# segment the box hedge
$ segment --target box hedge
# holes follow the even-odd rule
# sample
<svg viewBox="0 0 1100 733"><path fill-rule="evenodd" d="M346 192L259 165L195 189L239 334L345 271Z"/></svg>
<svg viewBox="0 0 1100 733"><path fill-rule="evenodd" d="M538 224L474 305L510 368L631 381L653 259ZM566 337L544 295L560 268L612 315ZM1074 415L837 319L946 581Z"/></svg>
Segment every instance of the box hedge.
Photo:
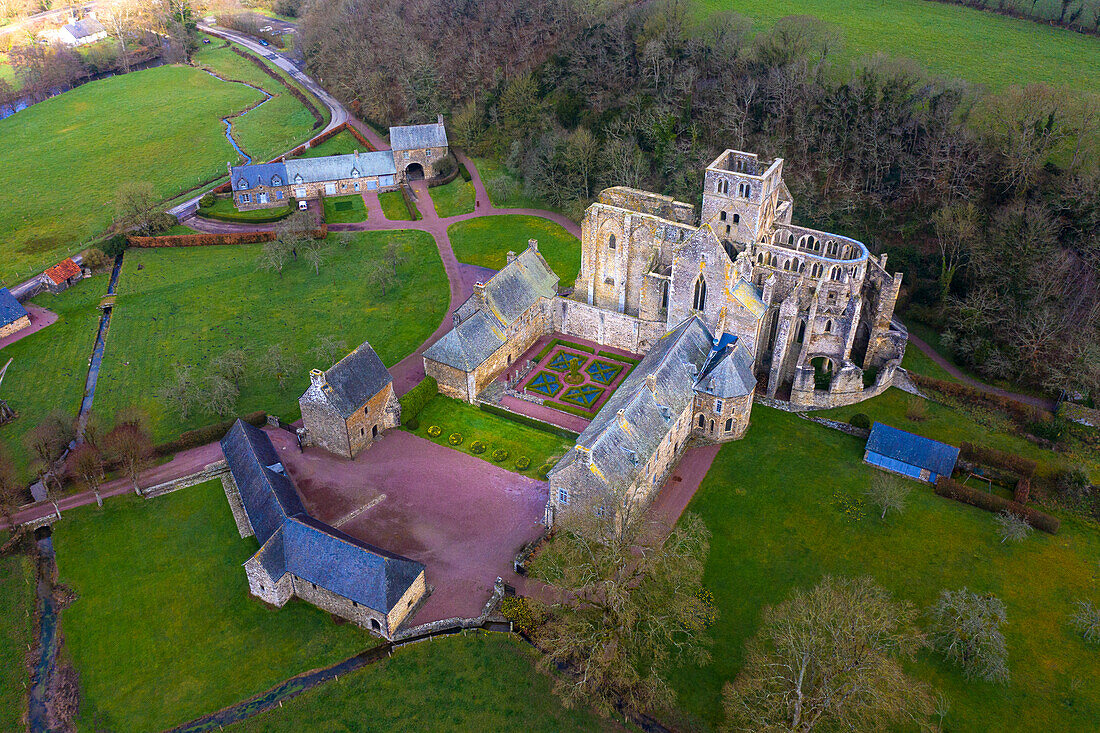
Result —
<svg viewBox="0 0 1100 733"><path fill-rule="evenodd" d="M1052 534L1057 533L1061 521L1057 518L1024 505L987 492L960 484L942 475L935 483L934 491L938 495L993 512L1008 511L1023 518L1036 529Z"/></svg>

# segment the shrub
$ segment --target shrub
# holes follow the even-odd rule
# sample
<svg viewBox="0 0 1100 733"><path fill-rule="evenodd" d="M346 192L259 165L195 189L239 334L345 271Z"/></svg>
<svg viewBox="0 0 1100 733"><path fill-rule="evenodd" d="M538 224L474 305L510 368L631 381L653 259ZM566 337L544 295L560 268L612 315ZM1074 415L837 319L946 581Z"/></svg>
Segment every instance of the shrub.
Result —
<svg viewBox="0 0 1100 733"><path fill-rule="evenodd" d="M463 440L463 436L458 432L454 432L449 435L448 439L449 445L456 446L461 444Z"/></svg>
<svg viewBox="0 0 1100 733"><path fill-rule="evenodd" d="M414 431L419 428L419 422L418 418L414 417L410 419L403 422L409 430Z"/></svg>
<svg viewBox="0 0 1100 733"><path fill-rule="evenodd" d="M964 459L974 461L985 465L1007 470L1024 478L1032 478L1038 465L1035 461L1013 454L998 450L975 445L964 441L960 446L960 454Z"/></svg>
<svg viewBox="0 0 1100 733"><path fill-rule="evenodd" d="M921 422L928 418L927 404L925 400L919 397L914 396L910 396L907 403L906 412L906 416L910 421Z"/></svg>
<svg viewBox="0 0 1100 733"><path fill-rule="evenodd" d="M503 616L512 622L514 629L524 634L531 634L543 622L545 615L541 610L536 608L532 602L523 596L505 596L501 602L501 612Z"/></svg>
<svg viewBox="0 0 1100 733"><path fill-rule="evenodd" d="M487 447L481 440L476 440L470 444L470 451L475 454L480 454L484 453Z"/></svg>
<svg viewBox="0 0 1100 733"><path fill-rule="evenodd" d="M549 471L553 468L554 464L546 463L541 466L538 470L538 475L543 479L547 479Z"/></svg>
<svg viewBox="0 0 1100 733"><path fill-rule="evenodd" d="M1007 649L1001 627L1006 621L1006 611L1003 602L991 594L981 595L968 591L965 587L958 591L943 590L935 606L930 609L931 623L930 633L933 645L947 660L961 667L968 678L979 678L986 681L1004 684L1008 682Z"/></svg>
<svg viewBox="0 0 1100 733"><path fill-rule="evenodd" d="M1050 534L1056 534L1060 526L1060 519L1032 508L987 492L962 485L946 477L937 478L934 489L935 494L990 511L1008 511L1023 518L1033 527Z"/></svg>
<svg viewBox="0 0 1100 733"><path fill-rule="evenodd" d="M1011 398L985 392L965 384L936 379L910 372L910 378L920 387L933 390L954 398L965 404L1000 410L1022 426L1050 418L1049 412Z"/></svg>
<svg viewBox="0 0 1100 733"><path fill-rule="evenodd" d="M853 427L860 429L867 430L871 429L871 422L869 416L863 413L855 413L849 420L849 424Z"/></svg>
<svg viewBox="0 0 1100 733"><path fill-rule="evenodd" d="M529 468L531 464L530 458L526 456L522 456L516 460L515 464L515 468L519 471L523 471Z"/></svg>
<svg viewBox="0 0 1100 733"><path fill-rule="evenodd" d="M1092 643L1100 643L1100 609L1090 601L1078 599L1075 603L1075 610L1070 622L1082 636L1085 641Z"/></svg>
<svg viewBox="0 0 1100 733"><path fill-rule="evenodd" d="M106 255L103 251L97 248L90 248L82 253L82 265L94 271L109 268L113 264L112 259Z"/></svg>
<svg viewBox="0 0 1100 733"><path fill-rule="evenodd" d="M133 247L148 248L247 244L273 241L275 237L274 231L264 232L242 232L215 234L176 235L156 237L145 237L133 236L128 238L128 245Z"/></svg>
<svg viewBox="0 0 1100 733"><path fill-rule="evenodd" d="M208 193L202 196L199 201L199 208L208 208L212 206L216 203L216 196L212 192L208 192Z"/></svg>
<svg viewBox="0 0 1100 733"><path fill-rule="evenodd" d="M499 463L503 462L508 458L509 454L507 450L500 448L494 450L491 456L493 461Z"/></svg>
<svg viewBox="0 0 1100 733"><path fill-rule="evenodd" d="M1030 490L1030 480L1026 478L1020 478L1014 489L1014 501L1021 504L1026 504L1029 498Z"/></svg>
<svg viewBox="0 0 1100 733"><path fill-rule="evenodd" d="M436 380L430 376L426 376L412 389L400 398L401 410L403 421L407 421L418 417L423 408L432 398L438 394L438 385Z"/></svg>
<svg viewBox="0 0 1100 733"><path fill-rule="evenodd" d="M112 236L103 242L100 247L104 254L109 257L114 258L123 253L129 247L129 239L127 234L119 233Z"/></svg>
<svg viewBox="0 0 1100 733"><path fill-rule="evenodd" d="M1037 421L1029 423L1026 427L1027 431L1033 435L1043 439L1056 443L1060 441L1064 435L1066 427L1066 420L1056 417L1052 419Z"/></svg>
<svg viewBox="0 0 1100 733"><path fill-rule="evenodd" d="M441 435L441 427L437 425L432 425L427 428L427 434L433 437L437 437Z"/></svg>

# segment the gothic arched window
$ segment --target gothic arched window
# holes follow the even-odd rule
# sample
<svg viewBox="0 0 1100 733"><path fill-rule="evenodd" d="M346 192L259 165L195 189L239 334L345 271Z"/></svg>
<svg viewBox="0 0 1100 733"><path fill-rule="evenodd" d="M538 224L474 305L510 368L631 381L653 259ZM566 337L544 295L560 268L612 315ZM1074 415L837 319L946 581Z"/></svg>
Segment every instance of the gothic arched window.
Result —
<svg viewBox="0 0 1100 733"><path fill-rule="evenodd" d="M693 301L693 310L702 311L705 309L706 295L706 285L705 280L701 274L695 282Z"/></svg>
<svg viewBox="0 0 1100 733"><path fill-rule="evenodd" d="M616 239L614 234L610 234L608 242L609 249L616 249Z"/></svg>

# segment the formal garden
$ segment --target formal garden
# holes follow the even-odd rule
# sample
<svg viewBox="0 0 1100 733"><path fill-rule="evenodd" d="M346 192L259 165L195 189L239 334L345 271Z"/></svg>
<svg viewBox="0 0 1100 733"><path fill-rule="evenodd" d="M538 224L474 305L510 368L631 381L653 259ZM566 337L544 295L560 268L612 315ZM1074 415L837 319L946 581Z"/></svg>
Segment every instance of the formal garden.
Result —
<svg viewBox="0 0 1100 733"><path fill-rule="evenodd" d="M562 339L552 339L534 358L535 366L513 389L535 395L543 400L542 405L590 419L595 415L615 390L634 368L638 360L615 352L599 350L591 346Z"/></svg>

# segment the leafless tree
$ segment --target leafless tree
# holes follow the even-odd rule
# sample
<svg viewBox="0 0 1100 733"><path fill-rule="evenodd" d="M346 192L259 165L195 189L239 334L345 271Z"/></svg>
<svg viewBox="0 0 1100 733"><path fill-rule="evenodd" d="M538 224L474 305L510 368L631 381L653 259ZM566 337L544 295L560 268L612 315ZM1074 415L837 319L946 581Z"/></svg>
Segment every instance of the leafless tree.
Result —
<svg viewBox="0 0 1100 733"><path fill-rule="evenodd" d="M52 479L53 485L59 490L61 489L60 470L59 462L69 444L75 437L72 416L61 410L54 410L45 416L37 425L24 435L24 445L34 457L37 471L42 484L48 490Z"/></svg>
<svg viewBox="0 0 1100 733"><path fill-rule="evenodd" d="M320 268L328 258L331 253L325 240L317 240L309 239L304 242L304 251L303 255L305 260L315 272L315 275L319 275Z"/></svg>
<svg viewBox="0 0 1100 733"><path fill-rule="evenodd" d="M150 182L142 180L133 180L122 183L117 190L115 200L115 217L118 227L124 231L131 230L141 234L151 234L155 228L157 220L157 206L158 200L155 190Z"/></svg>
<svg viewBox="0 0 1100 733"><path fill-rule="evenodd" d="M926 644L915 623L917 612L910 602L896 601L870 578L847 579L826 577L810 591L796 590L787 601L765 610L756 636L749 642L746 658L739 676L724 688L725 709L735 731L784 730L806 732L818 729L874 730L925 721L933 710L927 686L907 675L901 663L911 659Z"/></svg>
<svg viewBox="0 0 1100 733"><path fill-rule="evenodd" d="M260 254L257 259L257 269L277 272L280 276L291 255L291 246L280 238L263 244Z"/></svg>
<svg viewBox="0 0 1100 733"><path fill-rule="evenodd" d="M291 352L284 346L280 344L273 344L262 354L258 369L261 374L275 379L282 390L298 367L298 363Z"/></svg>
<svg viewBox="0 0 1100 733"><path fill-rule="evenodd" d="M1017 543L1027 538L1033 530L1030 524L1024 519L1008 510L994 514L994 518L1002 544L1008 542Z"/></svg>
<svg viewBox="0 0 1100 733"><path fill-rule="evenodd" d="M87 489L93 492L99 507L103 505L100 488L104 474L104 463L102 454L96 447L85 442L78 445L69 453L66 464L67 473Z"/></svg>
<svg viewBox="0 0 1100 733"><path fill-rule="evenodd" d="M1006 643L1000 627L1006 623L1006 610L1003 602L991 594L981 595L964 588L957 590L944 590L930 612L931 622L929 631L933 645L947 660L961 667L968 678L979 678L989 682L1007 684L1009 677Z"/></svg>
<svg viewBox="0 0 1100 733"><path fill-rule="evenodd" d="M140 494L138 478L142 470L148 466L152 459L154 446L148 432L135 422L121 422L112 429L105 439L105 447L109 456L118 462L124 474L130 481L135 494Z"/></svg>
<svg viewBox="0 0 1100 733"><path fill-rule="evenodd" d="M109 0L105 2L98 2L96 8L98 17L109 30L110 35L119 43L119 59L124 73L128 73L130 69L130 38L135 28L140 9L136 0Z"/></svg>
<svg viewBox="0 0 1100 733"><path fill-rule="evenodd" d="M0 444L0 514L6 521L13 534L15 533L14 515L20 504L23 494L23 487L18 477L18 473L14 464L6 450Z"/></svg>
<svg viewBox="0 0 1100 733"><path fill-rule="evenodd" d="M312 352L318 362L324 365L333 364L348 352L346 341L330 335L324 335L313 349Z"/></svg>
<svg viewBox="0 0 1100 733"><path fill-rule="evenodd" d="M176 364L174 368L174 376L172 381L163 388L162 393L163 399L178 412L182 420L187 420L197 401L199 385L192 366L185 364Z"/></svg>
<svg viewBox="0 0 1100 733"><path fill-rule="evenodd" d="M390 237L386 243L384 253L384 260L392 271L394 277L398 276L398 268L407 261L407 255L405 247L401 240L395 237Z"/></svg>
<svg viewBox="0 0 1100 733"><path fill-rule="evenodd" d="M978 214L976 206L971 202L956 202L937 210L932 216L933 223L941 257L940 278L941 302L945 303L950 294L951 283L957 270L964 262L972 242L978 235Z"/></svg>
<svg viewBox="0 0 1100 733"><path fill-rule="evenodd" d="M1077 599L1074 603L1074 612L1071 619L1072 626L1081 634L1085 641L1092 643L1100 643L1100 607L1088 600Z"/></svg>
<svg viewBox="0 0 1100 733"><path fill-rule="evenodd" d="M240 381L247 373L248 361L248 352L241 348L231 348L219 354L211 363L211 371L223 377L231 382L239 389Z"/></svg>
<svg viewBox="0 0 1100 733"><path fill-rule="evenodd" d="M906 500L911 490L909 483L897 476L881 471L876 471L872 476L870 486L866 493L873 503L882 509L881 519L884 520L888 511L892 510L896 513L904 512Z"/></svg>

